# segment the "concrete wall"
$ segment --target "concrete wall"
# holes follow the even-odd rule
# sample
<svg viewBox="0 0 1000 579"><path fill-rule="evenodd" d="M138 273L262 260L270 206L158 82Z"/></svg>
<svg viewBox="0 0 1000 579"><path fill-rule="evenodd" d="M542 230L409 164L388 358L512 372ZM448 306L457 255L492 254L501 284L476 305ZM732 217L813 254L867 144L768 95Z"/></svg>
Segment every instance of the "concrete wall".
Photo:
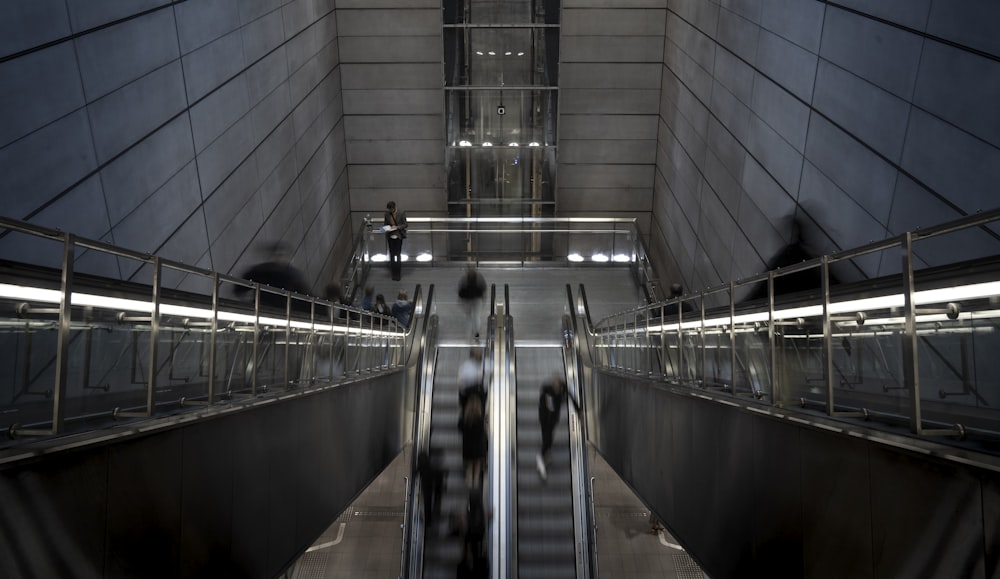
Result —
<svg viewBox="0 0 1000 579"><path fill-rule="evenodd" d="M357 218L369 213L380 220L387 201L395 200L400 209L412 213L445 212L443 52L441 2L437 0L337 0L343 85L344 110L350 181L350 204Z"/></svg>
<svg viewBox="0 0 1000 579"><path fill-rule="evenodd" d="M557 209L560 216L593 215L638 217L645 231L652 208L658 115L666 0L563 0L560 47L559 147Z"/></svg>
<svg viewBox="0 0 1000 579"><path fill-rule="evenodd" d="M693 290L764 271L775 256L794 241L793 222L800 225L802 247L813 256L853 247L1000 205L1000 40L991 32L1000 17L1000 5L990 2L852 0L835 3L810 0L668 0L654 199L654 230L662 236L663 280L680 281ZM998 253L1000 245L996 234L976 230L944 243L922 243L915 248L921 265ZM835 271L844 281L899 271L899 253L873 256Z"/></svg>
<svg viewBox="0 0 1000 579"><path fill-rule="evenodd" d="M125 3L112 0L17 0L0 5L0 215L21 219L222 272L238 274L261 257L256 249L265 242L283 240L294 252L293 260L316 291L341 267L350 244L349 209L336 13L333 0L147 0ZM136 279L138 264L86 255L76 257L79 270L126 279ZM0 240L0 256L45 263L51 262L51 252L26 248L14 235ZM184 283L176 277L166 280L173 285Z"/></svg>

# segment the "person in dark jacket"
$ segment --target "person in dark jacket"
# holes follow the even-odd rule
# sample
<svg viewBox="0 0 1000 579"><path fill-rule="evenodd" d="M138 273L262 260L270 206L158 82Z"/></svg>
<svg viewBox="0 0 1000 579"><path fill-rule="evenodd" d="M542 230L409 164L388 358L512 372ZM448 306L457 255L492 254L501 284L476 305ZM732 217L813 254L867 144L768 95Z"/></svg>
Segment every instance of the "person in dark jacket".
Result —
<svg viewBox="0 0 1000 579"><path fill-rule="evenodd" d="M482 319L480 313L482 300L486 290L486 283L484 278L474 265L469 265L459 282L458 291L459 300L465 312L466 326L469 339L479 339Z"/></svg>
<svg viewBox="0 0 1000 579"><path fill-rule="evenodd" d="M372 310L373 312L382 315L389 316L393 315L390 306L386 302L383 294L376 294L375 301Z"/></svg>
<svg viewBox="0 0 1000 579"><path fill-rule="evenodd" d="M466 484L470 489L481 487L488 445L485 410L483 399L477 395L467 397L459 413L458 428L462 436L462 453Z"/></svg>
<svg viewBox="0 0 1000 579"><path fill-rule="evenodd" d="M558 423L561 409L566 393L566 387L561 373L556 373L551 381L542 385L540 390L538 412L539 421L542 433L542 446L541 453L536 456L536 466L542 479L547 479L547 465L550 459L550 453L553 443L553 435L555 427Z"/></svg>
<svg viewBox="0 0 1000 579"><path fill-rule="evenodd" d="M384 218L384 223L383 227L386 237L388 249L391 274L394 281L399 281L401 278L401 252L403 241L407 235L407 222L405 212L397 211L396 204L394 201L388 201Z"/></svg>

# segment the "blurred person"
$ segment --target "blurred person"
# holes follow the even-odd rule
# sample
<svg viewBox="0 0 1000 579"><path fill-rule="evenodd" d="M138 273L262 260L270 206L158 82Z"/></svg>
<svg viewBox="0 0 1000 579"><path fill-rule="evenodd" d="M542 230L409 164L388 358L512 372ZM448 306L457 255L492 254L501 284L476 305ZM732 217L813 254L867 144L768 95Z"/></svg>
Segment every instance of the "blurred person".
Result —
<svg viewBox="0 0 1000 579"><path fill-rule="evenodd" d="M242 273L241 277L256 283L290 291L299 294L308 295L309 291L300 271L290 264L289 251L285 245L279 242L265 245L266 260L252 266ZM286 304L285 296L265 291L260 292L260 301L262 306L285 309ZM237 297L245 299L249 296L252 300L252 288L241 286L235 286L234 291ZM308 302L293 301L293 309L308 309Z"/></svg>
<svg viewBox="0 0 1000 579"><path fill-rule="evenodd" d="M470 489L464 516L462 533L463 541L463 550L462 557L456 569L456 577L460 579L486 579L489 575L489 567L484 544L487 526L492 518L492 513L487 510L483 500L482 489Z"/></svg>
<svg viewBox="0 0 1000 579"><path fill-rule="evenodd" d="M396 300L391 307L391 313L403 327L408 327L413 313L413 304L408 299L407 293L404 291L400 291Z"/></svg>
<svg viewBox="0 0 1000 579"><path fill-rule="evenodd" d="M460 364L458 372L459 398L460 406L463 410L465 403L469 396L474 395L481 397L484 406L486 401L485 380L483 362L483 353L481 348L474 347L470 349L468 358Z"/></svg>
<svg viewBox="0 0 1000 579"><path fill-rule="evenodd" d="M372 310L373 312L382 315L389 316L393 315L390 306L386 302L383 294L376 294L375 301Z"/></svg>
<svg viewBox="0 0 1000 579"><path fill-rule="evenodd" d="M447 471L444 462L444 451L440 448L432 447L427 451L421 451L418 455L418 462L417 466L420 479L424 503L425 519L425 528L432 529L435 522L440 515L441 507L441 499L446 488Z"/></svg>
<svg viewBox="0 0 1000 579"><path fill-rule="evenodd" d="M397 211L396 203L393 201L389 201L385 209L383 230L385 231L388 249L391 274L394 281L399 281L401 278L401 252L403 241L407 235L407 222L405 212Z"/></svg>
<svg viewBox="0 0 1000 579"><path fill-rule="evenodd" d="M325 293L325 299L334 304L334 319L343 319L347 317L348 311L336 305L351 306L350 300L346 298L343 294L342 286L336 282L331 282L326 286ZM330 313L324 308L322 314L326 320L330 318ZM317 318L321 315L321 311L317 311Z"/></svg>
<svg viewBox="0 0 1000 579"><path fill-rule="evenodd" d="M566 393L565 383L561 372L556 372L550 382L543 384L540 389L538 412L539 421L542 433L542 450L536 457L536 467L542 479L547 480L547 466L550 461L550 453L553 443L553 435L555 427L558 423L561 409Z"/></svg>
<svg viewBox="0 0 1000 579"><path fill-rule="evenodd" d="M361 308L366 311L372 311L374 307L375 301L375 291L373 286L366 286L364 290L364 294L361 303Z"/></svg>
<svg viewBox="0 0 1000 579"><path fill-rule="evenodd" d="M462 454L466 485L471 489L481 487L488 447L486 428L485 408L482 398L476 394L467 398L459 413L458 428L462 436Z"/></svg>
<svg viewBox="0 0 1000 579"><path fill-rule="evenodd" d="M486 281L474 264L470 264L467 268L465 273L460 280L458 288L458 296L465 313L467 333L470 340L479 338L481 329L481 303L486 290Z"/></svg>
<svg viewBox="0 0 1000 579"><path fill-rule="evenodd" d="M678 311L678 303L681 303L681 310L685 313L693 311L693 309L690 303L685 301L668 304L664 309L664 316L677 315ZM670 294L668 299L673 300L677 299L683 296L684 293L682 284L675 283L670 286Z"/></svg>

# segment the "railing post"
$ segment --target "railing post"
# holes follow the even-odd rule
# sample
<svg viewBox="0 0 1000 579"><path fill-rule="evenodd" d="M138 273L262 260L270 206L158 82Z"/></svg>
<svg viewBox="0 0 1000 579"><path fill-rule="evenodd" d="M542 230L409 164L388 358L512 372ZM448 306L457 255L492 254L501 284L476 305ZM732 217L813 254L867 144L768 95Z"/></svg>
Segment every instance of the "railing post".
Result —
<svg viewBox="0 0 1000 579"><path fill-rule="evenodd" d="M904 308L905 323L902 337L903 369L904 384L911 395L911 431L916 434L921 434L922 430L921 405L916 327L915 321L916 311L914 300L914 282L912 258L912 233L906 232L903 239L902 265Z"/></svg>
<svg viewBox="0 0 1000 579"><path fill-rule="evenodd" d="M701 312L701 364L702 388L707 387L707 337L705 331L706 312L705 297L705 291L700 292Z"/></svg>
<svg viewBox="0 0 1000 579"><path fill-rule="evenodd" d="M58 332L53 406L52 433L57 434L63 433L65 420L65 409L64 404L66 396L72 308L72 291L74 274L75 236L67 232L64 237L61 279L61 298L59 312L59 328Z"/></svg>
<svg viewBox="0 0 1000 579"><path fill-rule="evenodd" d="M677 303L678 317L677 339L678 361L677 365L678 371L677 381L683 384L686 380L686 371L684 344L682 326L684 320L683 315L683 299L679 299ZM661 308L661 320L663 317L663 311Z"/></svg>
<svg viewBox="0 0 1000 579"><path fill-rule="evenodd" d="M257 396L257 383L259 360L259 344L261 335L260 330L260 288L259 284L255 284L254 291L254 325L252 353L251 372L251 396Z"/></svg>
<svg viewBox="0 0 1000 579"><path fill-rule="evenodd" d="M160 256L153 257L152 302L150 325L149 368L148 373L146 411L149 416L153 416L155 407L155 396L157 376L157 365L161 296L161 280L162 266Z"/></svg>
<svg viewBox="0 0 1000 579"><path fill-rule="evenodd" d="M730 331L730 350L731 380L732 394L736 395L737 389L737 363L736 344L735 321L735 284L732 280L729 284L730 302L730 321L729 325Z"/></svg>
<svg viewBox="0 0 1000 579"><path fill-rule="evenodd" d="M218 327L219 293L219 276L217 272L213 272L212 277L212 318L210 324L210 342L209 365L208 387L207 396L207 404L210 405L214 403L214 398L216 374L216 354Z"/></svg>
<svg viewBox="0 0 1000 579"><path fill-rule="evenodd" d="M292 301L291 292L285 290L286 303L285 336L284 359L284 388L287 389L291 387L290 376L290 362L289 358L290 350L291 324L291 305Z"/></svg>
<svg viewBox="0 0 1000 579"><path fill-rule="evenodd" d="M776 346L776 338L774 328L774 274L773 270L768 273L768 279L767 283L768 291L768 334L771 392L771 403L775 404L783 400L783 385L781 380L778 375L778 368Z"/></svg>
<svg viewBox="0 0 1000 579"><path fill-rule="evenodd" d="M829 264L829 256L825 255L821 257L821 287L822 299L823 359L823 373L827 396L827 414L833 416L835 412L834 385L833 376L833 352L832 323L830 313Z"/></svg>

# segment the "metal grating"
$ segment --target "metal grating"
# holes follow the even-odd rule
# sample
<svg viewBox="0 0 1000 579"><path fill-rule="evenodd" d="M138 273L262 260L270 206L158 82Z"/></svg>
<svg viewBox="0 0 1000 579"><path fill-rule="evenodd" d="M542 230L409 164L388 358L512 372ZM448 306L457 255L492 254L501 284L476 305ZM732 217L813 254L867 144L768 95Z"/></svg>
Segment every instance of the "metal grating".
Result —
<svg viewBox="0 0 1000 579"><path fill-rule="evenodd" d="M697 563L685 552L674 552L672 556L677 579L707 579L707 577L701 570Z"/></svg>
<svg viewBox="0 0 1000 579"><path fill-rule="evenodd" d="M325 549L306 553L299 559L295 574L295 579L324 579L329 555L329 550Z"/></svg>
<svg viewBox="0 0 1000 579"><path fill-rule="evenodd" d="M404 512L397 507L368 507L363 510L356 510L352 511L352 517L358 519L358 522L375 521L392 521L400 519L404 516Z"/></svg>
<svg viewBox="0 0 1000 579"><path fill-rule="evenodd" d="M608 513L608 518L615 520L636 520L647 519L649 515L649 511L643 510L630 510L613 510Z"/></svg>

